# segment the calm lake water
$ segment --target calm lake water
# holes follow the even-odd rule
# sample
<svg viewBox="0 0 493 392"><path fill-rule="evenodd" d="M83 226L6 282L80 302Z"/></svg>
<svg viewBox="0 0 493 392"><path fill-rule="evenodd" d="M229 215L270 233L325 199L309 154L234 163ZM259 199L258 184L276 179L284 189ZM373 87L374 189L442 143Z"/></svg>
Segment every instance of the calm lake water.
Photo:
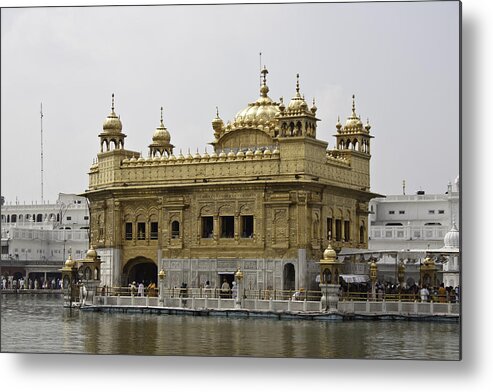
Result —
<svg viewBox="0 0 493 392"><path fill-rule="evenodd" d="M233 318L221 317L203 317L84 312L63 308L62 295L26 295L1 294L1 352L66 353L215 356L279 357L398 359L426 359L459 360L460 323L446 322L380 321L347 321L341 322Z"/></svg>

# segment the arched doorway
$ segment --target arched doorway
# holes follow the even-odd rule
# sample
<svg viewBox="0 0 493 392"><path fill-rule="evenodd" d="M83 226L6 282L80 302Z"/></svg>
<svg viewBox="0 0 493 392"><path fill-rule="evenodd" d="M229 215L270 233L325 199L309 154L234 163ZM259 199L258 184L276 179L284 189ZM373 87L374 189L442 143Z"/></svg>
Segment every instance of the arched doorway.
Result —
<svg viewBox="0 0 493 392"><path fill-rule="evenodd" d="M123 284L126 285L134 281L138 284L138 283L142 282L146 286L152 282L157 283L157 266L155 262L147 258L143 257L138 257L128 261L125 265L123 269Z"/></svg>
<svg viewBox="0 0 493 392"><path fill-rule="evenodd" d="M294 290L295 288L295 269L293 264L292 263L288 263L284 265L283 272L283 290Z"/></svg>

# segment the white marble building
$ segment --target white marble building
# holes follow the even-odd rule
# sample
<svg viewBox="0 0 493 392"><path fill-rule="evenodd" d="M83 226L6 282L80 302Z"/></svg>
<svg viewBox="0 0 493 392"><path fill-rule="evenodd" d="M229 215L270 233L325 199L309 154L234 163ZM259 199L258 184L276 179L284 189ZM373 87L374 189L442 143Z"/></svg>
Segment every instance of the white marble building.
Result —
<svg viewBox="0 0 493 392"><path fill-rule="evenodd" d="M75 259L84 257L88 247L89 211L86 199L77 195L60 193L56 203L32 204L6 203L1 208L1 255L2 261L7 260L36 261L58 261L63 262L68 256L68 250L72 249L72 254Z"/></svg>
<svg viewBox="0 0 493 392"><path fill-rule="evenodd" d="M376 198L370 201L370 208L369 249L382 250L433 249L442 248L445 236L453 226L453 222L460 228L459 199L459 178L457 176L454 187L450 182L443 194L427 194L422 190L413 195L390 195L384 198Z"/></svg>

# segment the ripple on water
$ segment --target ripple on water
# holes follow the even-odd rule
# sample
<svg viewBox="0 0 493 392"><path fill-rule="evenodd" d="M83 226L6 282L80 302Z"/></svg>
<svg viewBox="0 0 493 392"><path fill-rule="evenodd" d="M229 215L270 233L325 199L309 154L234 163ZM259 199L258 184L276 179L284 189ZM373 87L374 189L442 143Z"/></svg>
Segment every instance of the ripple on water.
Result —
<svg viewBox="0 0 493 392"><path fill-rule="evenodd" d="M215 356L277 357L408 359L430 359L459 360L459 323L396 321L363 321L335 322L246 318L175 316L160 315L82 312L63 308L63 301L60 295L17 295L1 294L1 350L5 352L43 352L117 354Z"/></svg>

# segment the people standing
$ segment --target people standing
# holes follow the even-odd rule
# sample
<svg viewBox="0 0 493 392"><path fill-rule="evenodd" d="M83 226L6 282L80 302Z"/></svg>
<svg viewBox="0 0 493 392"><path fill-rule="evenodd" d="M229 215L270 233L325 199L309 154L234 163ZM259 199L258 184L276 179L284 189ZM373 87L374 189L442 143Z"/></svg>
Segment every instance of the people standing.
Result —
<svg viewBox="0 0 493 392"><path fill-rule="evenodd" d="M136 283L134 280L130 285L130 292L131 296L134 296L136 294L137 288Z"/></svg>
<svg viewBox="0 0 493 392"><path fill-rule="evenodd" d="M225 277L221 286L221 297L224 298L228 298L230 291L230 286Z"/></svg>
<svg viewBox="0 0 493 392"><path fill-rule="evenodd" d="M143 282L140 282L138 286L138 296L143 297L144 295L144 286Z"/></svg>
<svg viewBox="0 0 493 392"><path fill-rule="evenodd" d="M147 288L148 292L148 296L151 297L156 297L156 286L154 282L152 280L151 282Z"/></svg>
<svg viewBox="0 0 493 392"><path fill-rule="evenodd" d="M429 291L426 286L423 286L420 291L421 302L428 302L428 298L430 294Z"/></svg>
<svg viewBox="0 0 493 392"><path fill-rule="evenodd" d="M438 301L441 303L445 303L447 299L447 291L444 286L444 283L441 283L439 288L438 291Z"/></svg>

